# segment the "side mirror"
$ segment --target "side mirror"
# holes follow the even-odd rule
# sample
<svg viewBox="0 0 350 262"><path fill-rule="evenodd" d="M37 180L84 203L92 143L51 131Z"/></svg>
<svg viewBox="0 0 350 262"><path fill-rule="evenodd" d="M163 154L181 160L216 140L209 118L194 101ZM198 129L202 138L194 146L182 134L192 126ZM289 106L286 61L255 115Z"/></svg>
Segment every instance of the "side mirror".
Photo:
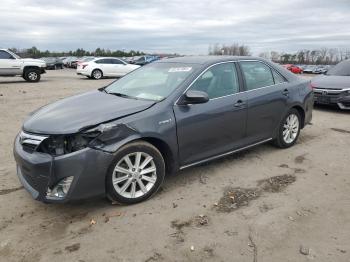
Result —
<svg viewBox="0 0 350 262"><path fill-rule="evenodd" d="M200 91L193 90L189 90L182 96L179 102L179 104L183 105L194 104L200 104L208 102L209 100L208 94L204 92Z"/></svg>

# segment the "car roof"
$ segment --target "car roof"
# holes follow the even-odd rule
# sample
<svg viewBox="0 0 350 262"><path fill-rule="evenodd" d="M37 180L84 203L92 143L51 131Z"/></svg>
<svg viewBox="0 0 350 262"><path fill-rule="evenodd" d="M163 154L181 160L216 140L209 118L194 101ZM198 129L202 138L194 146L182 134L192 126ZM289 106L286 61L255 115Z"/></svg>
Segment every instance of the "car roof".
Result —
<svg viewBox="0 0 350 262"><path fill-rule="evenodd" d="M210 64L229 61L248 60L258 60L263 61L264 59L256 57L248 56L184 56L182 57L170 58L157 61L155 62L158 63L170 62L177 63L189 63L205 65L206 64Z"/></svg>
<svg viewBox="0 0 350 262"><path fill-rule="evenodd" d="M117 57L95 57L95 59L93 60L100 59L116 59L123 60L121 58Z"/></svg>

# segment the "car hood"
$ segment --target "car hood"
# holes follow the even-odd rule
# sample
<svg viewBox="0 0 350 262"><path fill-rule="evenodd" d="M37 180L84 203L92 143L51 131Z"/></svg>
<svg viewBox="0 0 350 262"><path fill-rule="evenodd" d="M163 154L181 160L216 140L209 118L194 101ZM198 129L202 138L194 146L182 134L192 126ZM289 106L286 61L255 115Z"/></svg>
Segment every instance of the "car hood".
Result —
<svg viewBox="0 0 350 262"><path fill-rule="evenodd" d="M325 75L321 75L323 76L314 77L316 78L312 79L312 85L316 87L331 89L341 89L350 88L350 76L341 76Z"/></svg>
<svg viewBox="0 0 350 262"><path fill-rule="evenodd" d="M114 95L111 95L101 91L96 90L85 93L60 100L51 104L45 106L39 109L30 115L23 125L23 130L28 132L42 134L71 134L76 133L85 128L96 125L101 123L120 118L145 110L155 104L155 101L139 100L119 97Z"/></svg>

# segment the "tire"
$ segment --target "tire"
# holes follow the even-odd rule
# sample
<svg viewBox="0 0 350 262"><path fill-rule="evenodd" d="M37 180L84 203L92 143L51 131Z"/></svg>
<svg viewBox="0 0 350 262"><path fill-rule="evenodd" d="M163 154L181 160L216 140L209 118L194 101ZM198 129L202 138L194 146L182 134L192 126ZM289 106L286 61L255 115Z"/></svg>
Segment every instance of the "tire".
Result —
<svg viewBox="0 0 350 262"><path fill-rule="evenodd" d="M98 69L94 69L91 74L91 77L96 80L98 80L102 78L103 77L103 73L102 71Z"/></svg>
<svg viewBox="0 0 350 262"><path fill-rule="evenodd" d="M106 195L111 201L123 204L133 204L141 202L149 198L157 192L163 182L165 174L165 163L162 155L157 148L147 142L139 141L132 142L124 146L116 152L115 157L106 176ZM137 169L137 161L139 155L139 167ZM147 172L143 174L139 170ZM130 160L128 165L126 159ZM141 167L144 163L145 167Z"/></svg>
<svg viewBox="0 0 350 262"><path fill-rule="evenodd" d="M295 109L291 109L286 115L281 122L278 131L277 137L274 141L274 143L277 147L282 148L288 148L294 145L298 139L300 133L301 125L301 117L299 112ZM286 134L288 133L289 135Z"/></svg>
<svg viewBox="0 0 350 262"><path fill-rule="evenodd" d="M41 75L39 70L34 68L29 68L31 69L26 69L24 73L24 79L29 82L39 82L41 78Z"/></svg>

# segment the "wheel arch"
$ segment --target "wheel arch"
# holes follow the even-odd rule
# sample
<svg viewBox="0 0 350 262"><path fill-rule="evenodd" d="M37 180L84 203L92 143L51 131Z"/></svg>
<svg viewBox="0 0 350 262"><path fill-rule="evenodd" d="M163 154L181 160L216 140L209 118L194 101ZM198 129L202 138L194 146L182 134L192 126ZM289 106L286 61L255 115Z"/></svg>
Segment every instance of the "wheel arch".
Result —
<svg viewBox="0 0 350 262"><path fill-rule="evenodd" d="M290 108L293 109L297 110L300 115L301 119L301 129L304 128L305 124L305 111L302 106L298 105L295 105Z"/></svg>
<svg viewBox="0 0 350 262"><path fill-rule="evenodd" d="M109 147L107 151L111 153L116 152L121 148L128 144L133 143L131 142L142 141L147 142L155 147L159 150L163 157L165 162L166 170L166 174L174 174L178 169L178 163L176 155L177 153L172 150L170 145L162 139L154 136L147 136L143 137L135 134L127 138L112 145L114 146Z"/></svg>
<svg viewBox="0 0 350 262"><path fill-rule="evenodd" d="M23 69L23 77L25 73L28 69L33 69L40 70L40 67L39 66L27 65L28 66L24 66Z"/></svg>
<svg viewBox="0 0 350 262"><path fill-rule="evenodd" d="M176 164L177 162L174 155L173 151L172 151L170 146L164 140L154 137L143 137L138 140L140 140L145 141L151 144L157 148L161 153L164 159L166 168L166 174L172 174L176 172L177 166Z"/></svg>
<svg viewBox="0 0 350 262"><path fill-rule="evenodd" d="M95 70L99 70L102 74L102 78L104 75L104 73L102 69L97 67L97 68L92 69L90 75L92 77L93 77L93 73Z"/></svg>

